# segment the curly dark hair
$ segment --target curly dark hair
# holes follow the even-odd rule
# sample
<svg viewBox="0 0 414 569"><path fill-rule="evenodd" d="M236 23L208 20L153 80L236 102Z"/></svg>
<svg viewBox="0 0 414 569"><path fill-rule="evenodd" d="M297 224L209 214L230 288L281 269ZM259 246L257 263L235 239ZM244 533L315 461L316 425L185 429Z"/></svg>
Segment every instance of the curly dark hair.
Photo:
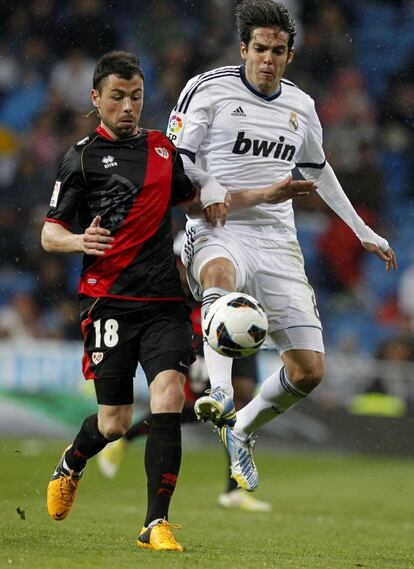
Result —
<svg viewBox="0 0 414 569"><path fill-rule="evenodd" d="M139 58L135 55L124 51L116 50L104 54L98 61L96 65L93 77L93 88L98 90L100 89L102 80L112 74L116 75L124 79L129 80L135 75L139 75L144 81L144 76L140 64Z"/></svg>
<svg viewBox="0 0 414 569"><path fill-rule="evenodd" d="M252 33L255 28L262 27L277 27L289 34L288 48L291 49L293 45L296 32L296 25L287 8L282 4L278 3L273 0L241 0L236 7L235 12L237 29L239 33L241 41L247 46L252 37Z"/></svg>

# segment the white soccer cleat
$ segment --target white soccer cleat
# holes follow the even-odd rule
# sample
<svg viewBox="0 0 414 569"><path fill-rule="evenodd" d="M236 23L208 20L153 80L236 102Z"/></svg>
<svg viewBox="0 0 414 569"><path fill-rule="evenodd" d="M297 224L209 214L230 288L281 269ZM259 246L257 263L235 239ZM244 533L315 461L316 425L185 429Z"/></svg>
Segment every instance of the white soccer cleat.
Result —
<svg viewBox="0 0 414 569"><path fill-rule="evenodd" d="M259 484L259 475L253 457L252 448L254 444L255 440L250 436L245 439L239 438L232 430L229 426L224 426L218 430L220 438L227 450L230 459L231 469L231 477L236 480L239 487L250 492L256 490Z"/></svg>
<svg viewBox="0 0 414 569"><path fill-rule="evenodd" d="M194 409L197 419L205 422L211 420L216 426L220 427L226 425L233 427L236 421L236 413L233 401L229 394L220 387L215 388L210 390L206 390L207 395L203 396L196 400L194 407Z"/></svg>
<svg viewBox="0 0 414 569"><path fill-rule="evenodd" d="M241 489L236 489L231 491L220 494L218 500L218 504L223 507L229 509L238 509L249 512L269 512L273 509L271 504L257 499L251 494L246 492Z"/></svg>
<svg viewBox="0 0 414 569"><path fill-rule="evenodd" d="M97 455L97 465L100 472L103 476L109 479L113 479L116 475L125 453L127 445L126 441L121 438L113 442L108 443L104 449Z"/></svg>

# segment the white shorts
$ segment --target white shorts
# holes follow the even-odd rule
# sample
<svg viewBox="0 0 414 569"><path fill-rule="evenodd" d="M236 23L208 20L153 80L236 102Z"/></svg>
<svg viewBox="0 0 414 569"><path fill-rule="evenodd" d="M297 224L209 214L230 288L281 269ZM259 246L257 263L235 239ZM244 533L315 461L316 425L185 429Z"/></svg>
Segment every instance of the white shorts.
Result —
<svg viewBox="0 0 414 569"><path fill-rule="evenodd" d="M281 354L291 349L308 349L324 353L322 330L313 289L309 283L305 273L303 256L297 240L282 240L276 233L274 237L260 228L248 227L248 233L235 230L229 226L212 228L200 225L187 229L182 252L182 259L187 271L187 277L191 291L197 300L202 300L202 289L200 285L200 273L204 266L214 258L221 257L229 259L236 268L236 289L251 295L259 301L267 313L269 324L269 334L264 347L276 347Z"/></svg>

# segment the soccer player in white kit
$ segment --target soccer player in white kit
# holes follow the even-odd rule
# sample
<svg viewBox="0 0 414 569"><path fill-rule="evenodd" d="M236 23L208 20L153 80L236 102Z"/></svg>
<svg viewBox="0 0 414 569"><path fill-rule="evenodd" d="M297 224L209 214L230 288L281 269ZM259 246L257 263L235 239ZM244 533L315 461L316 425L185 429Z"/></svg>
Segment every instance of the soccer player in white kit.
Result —
<svg viewBox="0 0 414 569"><path fill-rule="evenodd" d="M213 421L220 429L220 436L230 456L232 473L240 487L252 491L258 486L258 474L252 456L252 433L305 397L318 385L324 375L324 343L314 292L306 277L303 258L297 238L291 199L271 204L261 190L238 191L279 182L288 190L291 171L297 166L304 178L315 183L320 196L352 229L364 247L386 263L386 270L397 269L396 257L388 242L366 226L349 201L324 155L321 128L312 98L282 76L294 56L295 25L287 9L272 0L244 0L236 7L236 20L241 42L242 65L222 67L194 77L187 83L170 117L168 134L180 151L187 175L201 188L201 204L208 220L218 220L214 227L200 219L188 219L183 257L193 295L201 299L204 316L213 301L231 291L241 291L253 295L264 306L269 322L269 337L279 351L284 365L264 381L256 397L235 415L232 400L231 359L217 354L205 342L204 351L212 390L194 404L199 419Z"/></svg>

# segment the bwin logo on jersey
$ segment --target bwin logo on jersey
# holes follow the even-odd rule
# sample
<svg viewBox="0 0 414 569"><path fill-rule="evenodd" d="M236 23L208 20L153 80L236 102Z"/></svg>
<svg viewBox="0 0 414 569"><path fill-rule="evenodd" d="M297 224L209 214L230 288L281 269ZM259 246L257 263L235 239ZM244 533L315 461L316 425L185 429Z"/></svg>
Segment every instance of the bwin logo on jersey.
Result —
<svg viewBox="0 0 414 569"><path fill-rule="evenodd" d="M286 137L280 136L278 142L256 139L247 138L244 131L238 133L237 139L232 150L233 153L241 155L246 154L252 149L253 156L262 156L267 157L271 156L276 159L291 161L296 151L296 147L295 146L284 143Z"/></svg>
<svg viewBox="0 0 414 569"><path fill-rule="evenodd" d="M104 166L105 169L113 167L118 165L113 156L108 155L102 159L102 164L103 162Z"/></svg>

